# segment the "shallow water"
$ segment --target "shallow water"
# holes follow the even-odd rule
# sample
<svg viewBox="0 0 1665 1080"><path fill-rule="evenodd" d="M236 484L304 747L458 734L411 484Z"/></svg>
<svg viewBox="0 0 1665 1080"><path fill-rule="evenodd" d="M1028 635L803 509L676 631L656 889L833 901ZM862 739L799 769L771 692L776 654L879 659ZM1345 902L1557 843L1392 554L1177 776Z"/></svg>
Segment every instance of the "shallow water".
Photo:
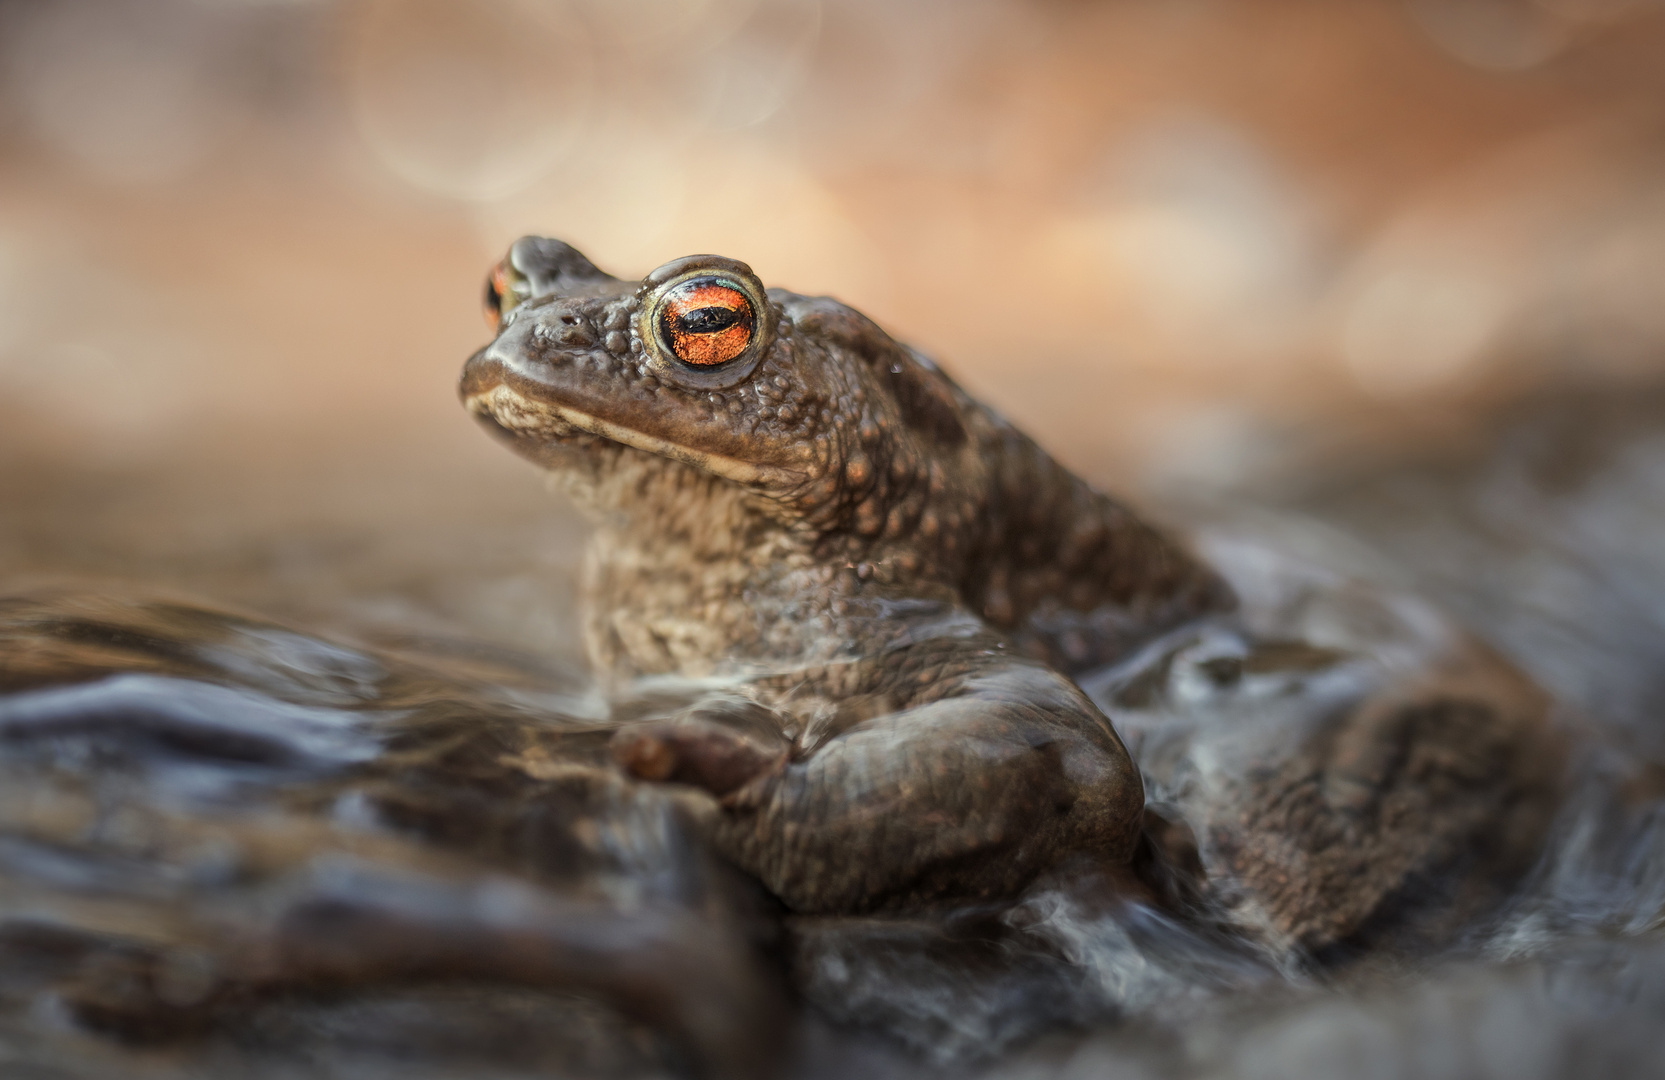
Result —
<svg viewBox="0 0 1665 1080"><path fill-rule="evenodd" d="M14 557L0 616L0 1060L5 1076L998 1076L1649 1076L1665 1056L1665 771L1657 707L1665 698L1663 425L1652 397L1543 401L1504 418L1471 460L1399 461L1255 494L1256 509L1217 502L1187 511L1206 550L1272 598L1293 566L1338 596L1362 581L1452 609L1558 695L1572 784L1540 861L1508 897L1435 947L1381 946L1321 959L1259 946L1204 910L1185 917L1115 900L1103 881L1065 868L1009 904L913 917L794 918L699 843L700 800L627 782L611 767L606 742L618 724L724 703L720 687L662 682L611 702L593 693L573 649L569 576L578 535L520 492L469 522L484 535L461 560L439 540L410 540L396 503L366 513L381 524L347 542L317 524L263 538L292 559L239 561L240 543L219 537L222 562L137 550L101 556L78 514L54 515L88 478L49 478L12 499L5 541ZM1195 673L1243 646L1226 627L1181 632L1083 683L1115 716L1159 800L1177 726L1130 690L1164 679L1171 703L1243 711L1256 694L1323 704L1327 675L1246 678L1212 705ZM529 576L525 549L541 542L539 574Z"/></svg>

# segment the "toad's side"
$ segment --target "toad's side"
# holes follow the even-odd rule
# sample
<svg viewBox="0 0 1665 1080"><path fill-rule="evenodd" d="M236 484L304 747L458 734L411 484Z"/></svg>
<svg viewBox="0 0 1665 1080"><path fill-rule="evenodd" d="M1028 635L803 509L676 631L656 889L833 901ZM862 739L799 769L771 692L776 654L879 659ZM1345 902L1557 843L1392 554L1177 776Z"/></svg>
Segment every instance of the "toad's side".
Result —
<svg viewBox="0 0 1665 1080"><path fill-rule="evenodd" d="M620 734L618 756L638 777L703 786L715 796L712 833L721 848L798 912L895 909L1012 894L1043 871L1077 859L1120 868L1133 858L1145 819L1142 777L1108 719L1076 683L1090 672L1123 668L1187 627L1224 625L1253 636L1224 577L1064 469L1027 437L964 393L930 362L842 304L765 288L744 264L708 255L671 262L639 283L616 280L560 241L525 238L495 271L487 294L498 337L468 361L461 388L468 409L517 451L556 473L597 523L587 562L588 646L600 677L615 688L652 675L709 679L728 704ZM1369 921L1415 876L1436 873L1476 846L1497 848L1483 871L1516 868L1535 842L1555 785L1530 765L1550 737L1542 701L1501 663L1452 643L1303 715L1301 731L1248 744L1196 739L1214 757L1240 749L1229 783L1193 784L1189 809L1210 874L1236 882L1273 933L1313 948L1343 938Z"/></svg>

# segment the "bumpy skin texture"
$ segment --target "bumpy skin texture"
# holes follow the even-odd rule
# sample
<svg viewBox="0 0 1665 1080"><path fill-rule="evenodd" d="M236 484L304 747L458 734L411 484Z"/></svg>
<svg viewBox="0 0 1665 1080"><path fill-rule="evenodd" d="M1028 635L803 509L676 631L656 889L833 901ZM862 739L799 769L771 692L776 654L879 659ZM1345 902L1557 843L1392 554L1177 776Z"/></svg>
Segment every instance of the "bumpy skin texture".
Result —
<svg viewBox="0 0 1665 1080"><path fill-rule="evenodd" d="M558 241L525 238L507 260L529 297L466 367L461 390L469 409L515 449L557 473L598 524L587 564L588 643L599 674L616 685L641 676L676 675L730 680L771 719L742 736L698 719L620 749L638 775L700 783L723 795L717 841L797 911L838 911L919 906L939 900L1010 894L1043 869L1075 855L1122 864L1138 842L1143 796L1139 775L1108 720L1068 678L1160 630L1233 602L1222 580L1174 543L1069 473L1029 440L859 313L832 301L770 289L754 368L715 389L655 359L639 324L656 285L619 282ZM755 759L756 774L735 785L735 760Z"/></svg>
<svg viewBox="0 0 1665 1080"><path fill-rule="evenodd" d="M743 265L707 256L671 263L638 284L613 279L560 241L523 238L493 278L500 333L466 365L461 394L473 414L517 451L552 470L597 522L587 564L588 645L600 676L618 688L647 675L709 678L729 696L672 724L639 725L614 740L618 761L639 778L699 785L718 799L710 825L716 844L798 912L892 910L1012 894L1045 870L1074 859L1126 866L1139 844L1144 796L1141 772L1105 716L1073 681L1096 669L1126 673L1109 700L1142 746L1141 764L1164 806L1178 808L1215 909L1266 940L1311 952L1348 941L1434 895L1493 897L1531 860L1555 802L1557 747L1542 696L1508 666L1458 635L1320 590L1305 622L1250 594L1267 579L1261 563L1243 580L1245 607L1215 570L1074 476L917 353L841 303L764 288ZM655 304L689 274L710 271L757 301L754 346L722 366L681 364L656 332ZM1219 633L1247 648L1187 673L1188 635Z"/></svg>

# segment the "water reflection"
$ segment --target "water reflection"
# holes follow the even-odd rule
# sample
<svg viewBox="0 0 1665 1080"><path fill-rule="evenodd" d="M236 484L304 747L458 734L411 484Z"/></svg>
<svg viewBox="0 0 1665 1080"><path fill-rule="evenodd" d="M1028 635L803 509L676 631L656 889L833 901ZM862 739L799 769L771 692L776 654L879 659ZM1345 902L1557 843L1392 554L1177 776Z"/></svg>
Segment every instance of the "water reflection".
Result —
<svg viewBox="0 0 1665 1080"><path fill-rule="evenodd" d="M374 1074L418 1046L426 1068L508 1061L522 1068L637 1073L677 1065L717 1075L757 1076L778 1045L781 993L753 943L766 905L756 889L706 855L693 827L697 812L674 793L639 798L606 762L608 727L585 715L579 692L506 655L369 655L242 616L145 597L52 593L4 602L0 721L0 902L7 977L0 991L0 1031L23 1028L46 1007L63 1018L29 1037L32 1060L88 1068L110 1051L85 1044L94 1034L133 1047L173 1047L183 1075L207 1065L269 1075L302 1064ZM273 1029L310 1033L285 1049Z"/></svg>

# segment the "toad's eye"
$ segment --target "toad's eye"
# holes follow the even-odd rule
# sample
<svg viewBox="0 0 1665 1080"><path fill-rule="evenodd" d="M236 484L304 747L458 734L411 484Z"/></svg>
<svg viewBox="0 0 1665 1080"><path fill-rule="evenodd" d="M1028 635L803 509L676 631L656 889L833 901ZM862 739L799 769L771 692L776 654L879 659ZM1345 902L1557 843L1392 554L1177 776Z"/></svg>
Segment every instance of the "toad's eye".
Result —
<svg viewBox="0 0 1665 1080"><path fill-rule="evenodd" d="M667 263L645 277L636 295L640 303L634 324L644 353L643 368L652 370L656 377L682 389L703 390L733 386L750 377L770 347L776 314L760 281L744 263L714 255L693 255Z"/></svg>
<svg viewBox="0 0 1665 1080"><path fill-rule="evenodd" d="M486 321L493 333L500 331L507 315L527 299L530 292L530 284L525 276L518 271L505 259L495 266L486 280L483 302Z"/></svg>
<svg viewBox="0 0 1665 1080"><path fill-rule="evenodd" d="M723 364L742 354L752 342L756 326L756 314L747 295L731 283L716 277L697 277L679 283L663 296L658 313L658 332L665 349L687 364L709 367Z"/></svg>

